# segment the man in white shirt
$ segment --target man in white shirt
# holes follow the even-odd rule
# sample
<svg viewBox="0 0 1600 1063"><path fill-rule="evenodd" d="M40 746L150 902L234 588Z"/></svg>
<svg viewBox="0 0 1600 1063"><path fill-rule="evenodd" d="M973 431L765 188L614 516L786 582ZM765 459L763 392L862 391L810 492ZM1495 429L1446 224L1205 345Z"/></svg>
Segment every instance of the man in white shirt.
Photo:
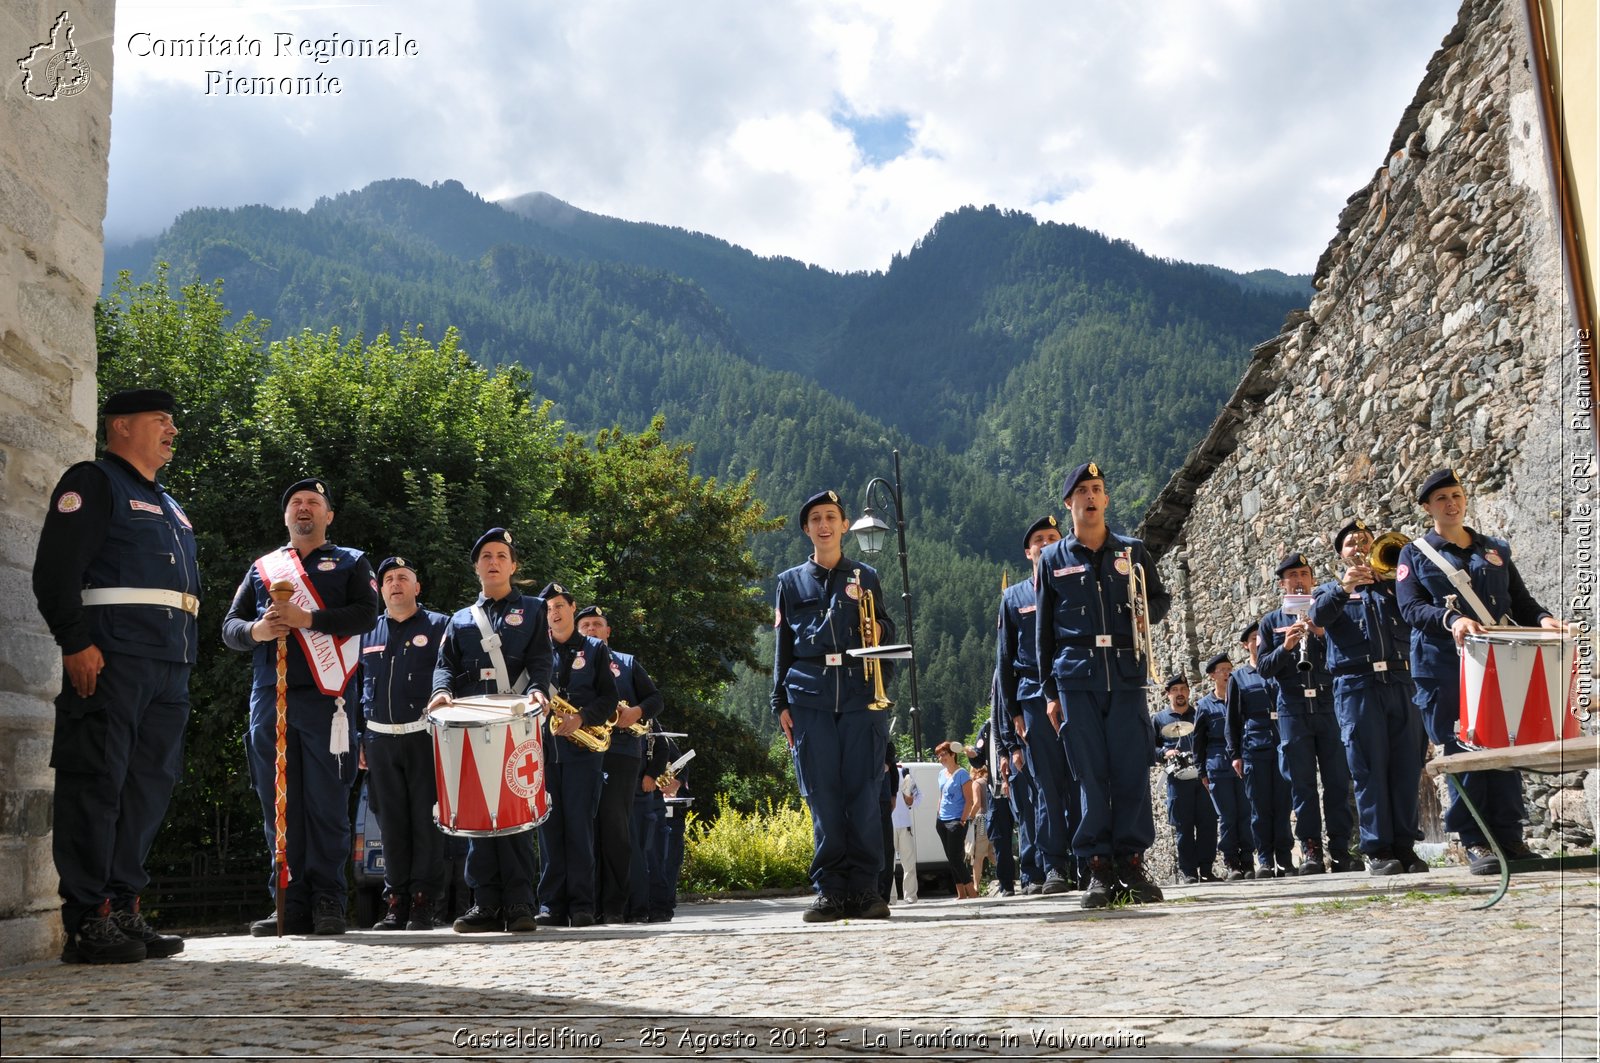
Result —
<svg viewBox="0 0 1600 1063"><path fill-rule="evenodd" d="M921 794L909 769L896 765L901 777L891 814L895 852L902 867L902 887L903 903L915 903L918 898L917 865L917 849L913 825L913 809L920 804Z"/></svg>

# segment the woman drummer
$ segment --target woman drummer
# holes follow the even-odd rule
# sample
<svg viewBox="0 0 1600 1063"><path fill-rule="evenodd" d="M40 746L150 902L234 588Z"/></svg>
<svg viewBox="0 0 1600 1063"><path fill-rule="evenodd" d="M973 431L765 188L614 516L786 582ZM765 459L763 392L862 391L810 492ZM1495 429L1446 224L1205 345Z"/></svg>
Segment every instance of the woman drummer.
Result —
<svg viewBox="0 0 1600 1063"><path fill-rule="evenodd" d="M1455 732L1461 694L1459 653L1468 635L1483 635L1486 621L1561 630L1564 626L1532 597L1512 560L1508 542L1482 534L1465 525L1468 496L1452 469L1432 471L1423 481L1416 497L1432 523L1432 530L1401 549L1395 574L1398 604L1403 618L1413 629L1410 658L1416 701L1430 740L1448 755L1464 751ZM1522 839L1524 805L1520 773L1514 770L1466 772L1457 777L1508 859L1524 859L1534 855ZM1445 829L1458 833L1472 874L1498 874L1498 862L1486 838L1457 793L1444 817ZM1478 606L1451 579L1439 562L1465 575L1487 616L1478 616Z"/></svg>

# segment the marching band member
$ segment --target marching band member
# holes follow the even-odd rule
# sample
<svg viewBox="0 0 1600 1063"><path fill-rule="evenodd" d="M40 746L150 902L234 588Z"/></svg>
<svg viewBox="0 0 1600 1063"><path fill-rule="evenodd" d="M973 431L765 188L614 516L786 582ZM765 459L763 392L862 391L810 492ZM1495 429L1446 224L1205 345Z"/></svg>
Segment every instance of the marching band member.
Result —
<svg viewBox="0 0 1600 1063"><path fill-rule="evenodd" d="M633 832L638 841L641 863L630 871L630 904L633 920L650 922L671 921L670 905L663 905L659 911L652 904L652 895L661 876L664 802L658 779L669 763L666 739L658 737L662 729L658 717L650 722L650 730L645 737L639 776L633 799Z"/></svg>
<svg viewBox="0 0 1600 1063"><path fill-rule="evenodd" d="M861 662L846 651L862 647L861 612L863 595L870 592L881 602L881 590L875 569L844 556L841 541L847 529L843 505L835 491L825 491L808 498L799 511L799 523L815 549L808 561L783 572L777 578L774 627L776 634L771 707L791 749L799 785L813 816L814 850L810 876L817 897L802 918L808 922L826 922L846 917L887 918L891 912L877 891L878 874L886 855L882 848L878 794L889 724L887 712L870 710L872 695ZM892 625L881 609L877 617L885 632L879 643L892 642Z"/></svg>
<svg viewBox="0 0 1600 1063"><path fill-rule="evenodd" d="M1213 866L1217 850L1217 816L1199 776L1194 750L1194 732L1170 738L1162 735L1162 729L1176 723L1194 727L1195 719L1188 682L1182 674L1175 674L1166 680L1165 691L1169 707L1156 714L1153 723L1158 743L1157 753L1165 769L1167 818L1175 833L1179 882L1185 884L1215 880ZM1186 779L1178 771L1185 767L1194 774Z"/></svg>
<svg viewBox="0 0 1600 1063"><path fill-rule="evenodd" d="M1256 667L1259 642L1258 621L1245 625L1239 639L1250 660L1231 671L1227 693L1228 755L1233 768L1242 778L1250 814L1251 831L1257 858L1257 879L1288 876L1293 868L1293 838L1290 832L1290 796L1288 780L1280 768L1276 683L1260 674Z"/></svg>
<svg viewBox="0 0 1600 1063"><path fill-rule="evenodd" d="M1449 755L1464 750L1455 732L1460 702L1459 648L1467 636L1483 634L1484 624L1508 618L1519 625L1561 630L1563 625L1532 597L1512 560L1507 541L1483 535L1465 524L1468 497L1452 469L1440 469L1426 476L1417 493L1418 501L1433 523L1430 532L1401 548L1395 575L1400 611L1412 629L1410 651L1416 702L1431 741ZM1525 812L1520 771L1466 772L1457 777L1509 859L1524 859L1535 855L1523 841L1521 825ZM1473 874L1498 874L1498 861L1486 838L1455 790L1444 820L1445 828L1459 834Z"/></svg>
<svg viewBox="0 0 1600 1063"><path fill-rule="evenodd" d="M1279 608L1267 614L1260 626L1259 671L1277 684L1277 708L1282 757L1289 776L1296 833L1301 843L1302 860L1298 874L1316 874L1325 871L1321 836L1325 822L1328 842L1326 861L1333 872L1350 871L1349 846L1354 823L1349 807L1351 778L1333 704L1331 675L1326 670L1325 636L1304 618ZM1309 595L1315 578L1306 555L1292 550L1283 557L1275 571L1283 594ZM1321 810L1318 806L1318 776L1322 783Z"/></svg>
<svg viewBox="0 0 1600 1063"><path fill-rule="evenodd" d="M576 628L573 596L560 585L553 583L545 588L553 671L552 682L558 694L579 711L551 721L551 734L561 739L548 744L550 762L546 772L553 811L538 828L540 861L538 925L585 927L596 923L595 823L601 799L604 754L567 739L580 729L605 725L617 710L618 696L611 655L604 642L580 633Z"/></svg>
<svg viewBox="0 0 1600 1063"><path fill-rule="evenodd" d="M57 702L50 766L55 770L52 845L67 940L60 959L66 963L118 963L173 956L185 947L181 937L156 933L139 912L139 895L150 879L144 865L181 771L182 737L189 710L189 676L195 661L200 587L193 528L183 511L156 479L172 455L174 397L164 390L120 391L108 397L101 411L105 442L101 460L74 464L63 474L50 496L32 574L37 606L61 651L63 682Z"/></svg>
<svg viewBox="0 0 1600 1063"><path fill-rule="evenodd" d="M1249 812L1241 776L1233 767L1227 748L1227 717L1226 698L1232 667L1230 657L1219 652L1206 662L1203 669L1213 688L1199 699L1195 708L1194 752L1202 783L1210 799L1217 820L1217 844L1228 870L1227 880L1235 881L1254 877L1250 852Z"/></svg>
<svg viewBox="0 0 1600 1063"><path fill-rule="evenodd" d="M590 603L575 613L578 632L605 643L610 651L610 670L617 689L618 707L611 743L602 760L603 782L596 822L597 883L602 922L647 921L647 902L630 914L628 910L633 891L634 865L642 879L644 868L643 838L633 833L634 794L639 790L645 737L626 730L641 721L652 723L659 715L664 701L652 678L635 656L610 648L609 639L612 630L608 616L600 606Z"/></svg>
<svg viewBox="0 0 1600 1063"><path fill-rule="evenodd" d="M481 590L475 602L450 616L433 674L433 695L427 710L449 705L451 698L525 692L531 702L544 706L551 668L544 600L522 594L511 582L519 567L512 533L498 526L483 533L469 553ZM536 927L533 905L535 864L531 832L525 832L469 839L465 879L473 891L473 906L453 923L454 932L466 934L497 931L532 932Z"/></svg>
<svg viewBox="0 0 1600 1063"><path fill-rule="evenodd" d="M373 930L428 930L434 927L433 909L446 887L445 838L432 817L437 799L433 747L423 710L433 690L433 674L448 617L420 606L421 585L412 563L397 555L380 562L377 576L384 608L375 625L361 640L361 680L363 719L362 764L367 770L371 807L380 824L383 839L386 912Z"/></svg>
<svg viewBox="0 0 1600 1063"><path fill-rule="evenodd" d="M1405 646L1410 637L1398 611L1393 581L1378 580L1367 561L1374 540L1365 521L1357 517L1334 534L1332 544L1346 566L1339 580L1322 585L1316 590L1309 620L1327 632L1327 663L1334 680L1334 701L1354 785L1360 829L1360 846L1370 874L1378 876L1427 871L1427 865L1416 856L1413 845L1422 837L1419 825L1418 788L1422 770L1423 740L1419 716L1412 706L1412 688Z"/></svg>
<svg viewBox="0 0 1600 1063"><path fill-rule="evenodd" d="M1038 645L1036 584L1038 559L1047 546L1063 538L1054 514L1036 520L1024 533L1023 546L1031 568L1031 578L1008 586L1002 593L997 623L996 672L997 708L1021 742L1030 780L1034 822L1029 825L1035 862L1045 870L1038 892L1055 895L1069 891L1078 874L1071 845L1082 814L1077 787L1059 731L1059 723L1047 711Z"/></svg>
<svg viewBox="0 0 1600 1063"><path fill-rule="evenodd" d="M650 886L650 922L669 922L674 917L677 899L677 885L683 864L685 848L686 804L671 803L679 799L692 803L686 771L680 768L669 781L658 781L663 801L663 809L656 837L656 854ZM670 765L682 755L673 739L663 739L663 765Z"/></svg>
<svg viewBox="0 0 1600 1063"><path fill-rule="evenodd" d="M1104 522L1108 498L1099 466L1089 461L1067 474L1062 494L1072 514L1073 534L1046 547L1038 559L1036 633L1047 715L1060 729L1079 789L1083 817L1072 839L1075 857L1089 861L1089 881L1081 902L1084 908L1105 907L1117 893L1139 903L1162 900L1162 892L1145 870L1144 853L1155 837L1148 773L1153 761L1153 731L1144 696L1148 666L1135 651L1135 603L1130 600L1130 578L1136 565L1144 571L1150 625L1162 621L1171 602L1141 541L1112 533Z"/></svg>
<svg viewBox="0 0 1600 1063"><path fill-rule="evenodd" d="M326 538L335 513L324 481L310 477L291 484L280 498L290 543L257 559L242 580L222 624L223 641L230 649L253 654L253 680L247 748L250 774L262 808L264 833L270 853L276 846L276 639L291 634L287 670L288 734L287 857L292 876L284 902L285 932L331 935L345 932L346 866L350 857L349 797L358 758L334 751L351 749L355 714L344 712L345 694L359 661L359 637L373 628L379 604L370 562L362 551L335 545ZM295 585L295 596L280 605L269 598L268 587L283 579ZM252 923L252 936L276 934L276 915Z"/></svg>

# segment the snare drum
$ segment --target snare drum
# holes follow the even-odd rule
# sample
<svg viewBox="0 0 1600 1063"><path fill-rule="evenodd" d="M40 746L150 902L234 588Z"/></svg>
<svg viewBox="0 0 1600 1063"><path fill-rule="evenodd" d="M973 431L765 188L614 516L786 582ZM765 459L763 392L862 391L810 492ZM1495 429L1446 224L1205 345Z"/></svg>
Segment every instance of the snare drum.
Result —
<svg viewBox="0 0 1600 1063"><path fill-rule="evenodd" d="M433 811L437 825L447 834L475 837L510 835L533 829L548 817L551 805L545 784L545 768L539 706L512 694L458 699L427 714L433 743L438 800Z"/></svg>
<svg viewBox="0 0 1600 1063"><path fill-rule="evenodd" d="M1482 635L1467 635L1462 653L1460 717L1457 730L1463 744L1478 748L1501 748L1576 737L1582 732L1570 705L1575 663L1574 641L1566 632L1536 628L1490 628Z"/></svg>
<svg viewBox="0 0 1600 1063"><path fill-rule="evenodd" d="M1174 779L1182 781L1191 781L1199 778L1199 769L1195 763L1194 756L1191 752L1184 750L1179 750L1176 756L1163 760L1163 767L1167 775Z"/></svg>

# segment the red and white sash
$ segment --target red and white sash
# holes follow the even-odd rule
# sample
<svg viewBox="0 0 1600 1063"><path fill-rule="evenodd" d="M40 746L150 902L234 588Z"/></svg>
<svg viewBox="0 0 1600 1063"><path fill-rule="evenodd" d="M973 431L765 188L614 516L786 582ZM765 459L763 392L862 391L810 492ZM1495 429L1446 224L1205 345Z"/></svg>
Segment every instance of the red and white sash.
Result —
<svg viewBox="0 0 1600 1063"><path fill-rule="evenodd" d="M341 698L347 682L359 664L360 638L356 636L341 638L306 628L298 628L293 631L301 646L319 689L324 695ZM296 590L289 600L311 612L325 607L306 573L297 550L290 545L273 551L255 561L255 569L266 587L279 580L290 582Z"/></svg>

